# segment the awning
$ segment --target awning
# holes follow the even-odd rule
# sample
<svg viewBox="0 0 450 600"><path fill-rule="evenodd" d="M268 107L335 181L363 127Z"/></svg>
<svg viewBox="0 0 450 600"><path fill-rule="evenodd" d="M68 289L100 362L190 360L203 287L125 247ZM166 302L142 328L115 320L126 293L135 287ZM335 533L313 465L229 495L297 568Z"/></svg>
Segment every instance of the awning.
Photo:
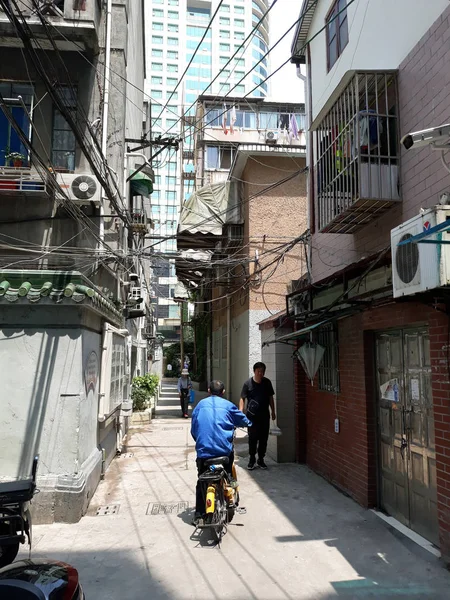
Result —
<svg viewBox="0 0 450 600"><path fill-rule="evenodd" d="M293 332L269 341L263 343L263 346L268 345L279 342L286 342L297 339L308 334L321 326L336 319L329 318L320 322L310 325L298 331Z"/></svg>
<svg viewBox="0 0 450 600"><path fill-rule="evenodd" d="M144 196L148 198L153 192L153 182L151 178L147 175L141 171L135 174L130 181L131 187L131 196ZM130 175L135 171L131 170Z"/></svg>

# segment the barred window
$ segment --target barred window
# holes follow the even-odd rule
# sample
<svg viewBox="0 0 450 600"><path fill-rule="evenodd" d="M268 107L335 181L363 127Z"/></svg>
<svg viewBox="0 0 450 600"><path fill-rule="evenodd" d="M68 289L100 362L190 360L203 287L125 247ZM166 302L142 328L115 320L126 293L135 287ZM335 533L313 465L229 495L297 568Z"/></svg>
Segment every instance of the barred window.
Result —
<svg viewBox="0 0 450 600"><path fill-rule="evenodd" d="M324 356L320 364L318 373L319 377L319 389L330 392L336 393L340 392L339 363L338 338L337 333L337 327L335 323L329 323L319 328L317 335L317 343L325 348Z"/></svg>

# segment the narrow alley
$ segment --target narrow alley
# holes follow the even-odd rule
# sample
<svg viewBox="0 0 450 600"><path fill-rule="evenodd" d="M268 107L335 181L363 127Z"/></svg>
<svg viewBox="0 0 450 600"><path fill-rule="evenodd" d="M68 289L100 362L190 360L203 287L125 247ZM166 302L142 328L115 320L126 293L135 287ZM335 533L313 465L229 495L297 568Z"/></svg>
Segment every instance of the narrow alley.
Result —
<svg viewBox="0 0 450 600"><path fill-rule="evenodd" d="M190 599L247 599L276 600L280 599L383 598L411 597L437 600L449 597L450 576L436 557L391 529L370 511L366 511L302 465L268 463L269 470L247 472L246 435L240 431L237 442L238 474L241 484L241 505L247 511L236 515L220 547L215 546L207 532L197 535L191 524L196 478L194 443L189 434L190 421L180 418L177 392L174 384L165 382L155 420L148 426L130 430L127 452L114 461L93 497L88 514L79 523L44 525L34 527L33 557L51 557L71 563L78 569L87 600Z"/></svg>

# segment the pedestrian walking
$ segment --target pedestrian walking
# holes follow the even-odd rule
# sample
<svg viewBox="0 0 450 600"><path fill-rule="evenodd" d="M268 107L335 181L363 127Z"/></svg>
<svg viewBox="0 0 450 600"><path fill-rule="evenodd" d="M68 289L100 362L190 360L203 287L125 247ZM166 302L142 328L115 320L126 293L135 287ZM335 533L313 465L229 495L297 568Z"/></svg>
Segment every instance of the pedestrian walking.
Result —
<svg viewBox="0 0 450 600"><path fill-rule="evenodd" d="M190 391L192 388L192 383L190 378L188 369L184 368L181 372L181 376L179 377L177 387L179 395L182 414L182 417L188 418L188 402Z"/></svg>
<svg viewBox="0 0 450 600"><path fill-rule="evenodd" d="M271 380L265 377L266 365L261 362L256 362L253 367L253 376L245 382L243 386L239 403L239 409L246 414L248 419L252 422L252 426L248 428L249 456L248 470L253 470L256 465L263 469L268 469L264 460L266 452L270 425L270 420L269 407L271 414L272 421L276 419L276 415L274 401L274 392ZM259 457L256 462L256 455Z"/></svg>

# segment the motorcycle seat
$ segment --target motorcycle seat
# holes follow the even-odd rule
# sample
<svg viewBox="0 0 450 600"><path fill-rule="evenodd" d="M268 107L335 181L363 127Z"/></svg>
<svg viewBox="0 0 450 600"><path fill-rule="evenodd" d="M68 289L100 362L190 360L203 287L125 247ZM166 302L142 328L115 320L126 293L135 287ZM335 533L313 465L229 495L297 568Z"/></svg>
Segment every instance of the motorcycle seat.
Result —
<svg viewBox="0 0 450 600"><path fill-rule="evenodd" d="M221 456L221 457L207 459L204 464L207 466L215 465L222 464L220 465L225 465L229 463L229 457L225 456Z"/></svg>
<svg viewBox="0 0 450 600"><path fill-rule="evenodd" d="M35 485L34 481L30 479L31 480L25 480L4 482L0 482L0 504L28 501L32 499L35 489Z"/></svg>

